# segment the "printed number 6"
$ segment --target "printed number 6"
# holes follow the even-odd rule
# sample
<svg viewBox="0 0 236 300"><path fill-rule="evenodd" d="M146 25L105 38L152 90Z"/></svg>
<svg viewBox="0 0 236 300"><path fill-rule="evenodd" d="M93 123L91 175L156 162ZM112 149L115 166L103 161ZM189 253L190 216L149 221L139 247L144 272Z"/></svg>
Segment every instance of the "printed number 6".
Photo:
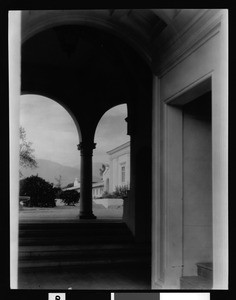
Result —
<svg viewBox="0 0 236 300"><path fill-rule="evenodd" d="M55 298L55 300L60 300L61 299L59 295L58 294Z"/></svg>

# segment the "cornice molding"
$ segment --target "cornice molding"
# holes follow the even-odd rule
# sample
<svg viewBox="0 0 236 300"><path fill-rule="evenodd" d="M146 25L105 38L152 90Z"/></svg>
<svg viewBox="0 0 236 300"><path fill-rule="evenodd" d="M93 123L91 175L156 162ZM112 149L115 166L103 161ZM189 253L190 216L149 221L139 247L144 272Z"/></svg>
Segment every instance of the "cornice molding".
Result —
<svg viewBox="0 0 236 300"><path fill-rule="evenodd" d="M161 54L155 64L157 67L154 73L160 78L167 74L171 70L183 60L185 59L210 39L219 33L222 18L222 14L218 10L216 11L209 10L205 14L200 17L196 23L196 21L176 40L171 44L170 48L166 49L161 49Z"/></svg>
<svg viewBox="0 0 236 300"><path fill-rule="evenodd" d="M111 155L117 152L130 147L130 141L127 142L109 151L107 151L107 154Z"/></svg>
<svg viewBox="0 0 236 300"><path fill-rule="evenodd" d="M187 103L194 99L211 90L211 79L213 75L214 70L211 70L206 74L198 78L182 89L169 97L162 99L161 100L166 104L182 105Z"/></svg>

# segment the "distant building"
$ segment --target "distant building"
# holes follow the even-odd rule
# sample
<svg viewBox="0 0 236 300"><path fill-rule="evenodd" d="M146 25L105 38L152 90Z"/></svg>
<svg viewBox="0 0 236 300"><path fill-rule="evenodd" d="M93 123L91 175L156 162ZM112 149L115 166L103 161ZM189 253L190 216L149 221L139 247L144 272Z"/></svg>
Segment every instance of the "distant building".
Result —
<svg viewBox="0 0 236 300"><path fill-rule="evenodd" d="M92 182L92 195L93 199L101 197L105 191L110 193L114 192L117 186L129 186L130 182L130 142L127 142L107 152L109 156L109 166L106 165L106 169L103 173L103 177L101 182ZM75 190L80 193L80 183L76 177L72 187L67 187L63 189L63 191L68 190Z"/></svg>
<svg viewBox="0 0 236 300"><path fill-rule="evenodd" d="M94 198L94 199L102 196L104 191L104 183L102 180L101 182L97 182L92 184L92 198Z"/></svg>
<svg viewBox="0 0 236 300"><path fill-rule="evenodd" d="M64 188L62 188L63 191L74 190L78 191L79 193L80 191L80 181L79 183L78 178L75 178L73 185L68 187L68 186Z"/></svg>
<svg viewBox="0 0 236 300"><path fill-rule="evenodd" d="M130 182L130 142L127 142L107 152L109 156L109 165L103 174L104 190L110 193L111 193L115 190L117 186L129 186Z"/></svg>
<svg viewBox="0 0 236 300"><path fill-rule="evenodd" d="M92 194L93 198L96 198L101 197L104 191L104 185L103 181L99 182L93 182L92 185ZM79 194L80 192L80 181L79 183L78 178L75 178L74 182L72 186L63 188L62 190L65 191L76 190Z"/></svg>

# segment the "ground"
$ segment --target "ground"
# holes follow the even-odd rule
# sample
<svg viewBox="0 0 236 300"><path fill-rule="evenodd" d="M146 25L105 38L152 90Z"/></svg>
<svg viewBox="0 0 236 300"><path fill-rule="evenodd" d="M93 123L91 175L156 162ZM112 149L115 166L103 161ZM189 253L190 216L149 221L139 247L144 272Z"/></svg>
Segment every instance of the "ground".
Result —
<svg viewBox="0 0 236 300"><path fill-rule="evenodd" d="M53 208L25 207L21 209L19 214L20 220L43 220L47 219L56 220L60 219L61 220L74 220L78 219L79 211L79 205L74 206L58 206ZM105 208L101 205L95 204L93 206L93 212L95 216L99 219L121 219L123 212L123 206L116 206Z"/></svg>
<svg viewBox="0 0 236 300"><path fill-rule="evenodd" d="M99 290L149 290L151 287L151 271L149 267L140 267L138 264L128 268L124 265L111 265L107 264L105 265L78 267L71 267L68 269L55 270L45 269L35 271L24 269L20 269L18 274L19 282L18 288L23 289L52 289L66 289ZM20 222L29 221L39 221L40 222L44 220L52 222L54 220L73 221L71 222L82 221L78 218L79 212L79 205L75 206L60 206L53 208L29 208L25 207L20 210ZM104 222L106 218L108 221L112 219L114 222L121 220L123 212L123 206L114 206L107 209L100 205L94 204L93 209L93 213Z"/></svg>
<svg viewBox="0 0 236 300"><path fill-rule="evenodd" d="M125 268L121 266L111 267L107 266L103 267L100 266L96 267L77 268L64 271L56 271L46 270L38 271L33 273L21 270L19 274L20 281L18 287L21 289L61 289L65 290L69 289L82 290L149 290L151 287L151 280L150 271L151 270L134 266L129 268Z"/></svg>

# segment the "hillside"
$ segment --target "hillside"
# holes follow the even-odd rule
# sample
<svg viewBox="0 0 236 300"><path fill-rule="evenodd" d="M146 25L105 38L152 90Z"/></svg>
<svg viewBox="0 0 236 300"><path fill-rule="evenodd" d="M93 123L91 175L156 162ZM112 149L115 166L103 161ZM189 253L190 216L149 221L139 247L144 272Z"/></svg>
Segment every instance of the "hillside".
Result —
<svg viewBox="0 0 236 300"><path fill-rule="evenodd" d="M65 186L70 183L73 183L75 178L81 179L80 178L80 170L78 166L74 167L65 166L55 162L49 160L41 159L37 159L38 164L38 168L32 169L28 168L26 169L22 169L22 172L25 178L26 177L33 175L37 175L48 181L52 183L56 183L58 182L54 179L59 177L61 175L62 186ZM101 168L102 163L94 163L93 166L93 181L100 181L99 168Z"/></svg>

